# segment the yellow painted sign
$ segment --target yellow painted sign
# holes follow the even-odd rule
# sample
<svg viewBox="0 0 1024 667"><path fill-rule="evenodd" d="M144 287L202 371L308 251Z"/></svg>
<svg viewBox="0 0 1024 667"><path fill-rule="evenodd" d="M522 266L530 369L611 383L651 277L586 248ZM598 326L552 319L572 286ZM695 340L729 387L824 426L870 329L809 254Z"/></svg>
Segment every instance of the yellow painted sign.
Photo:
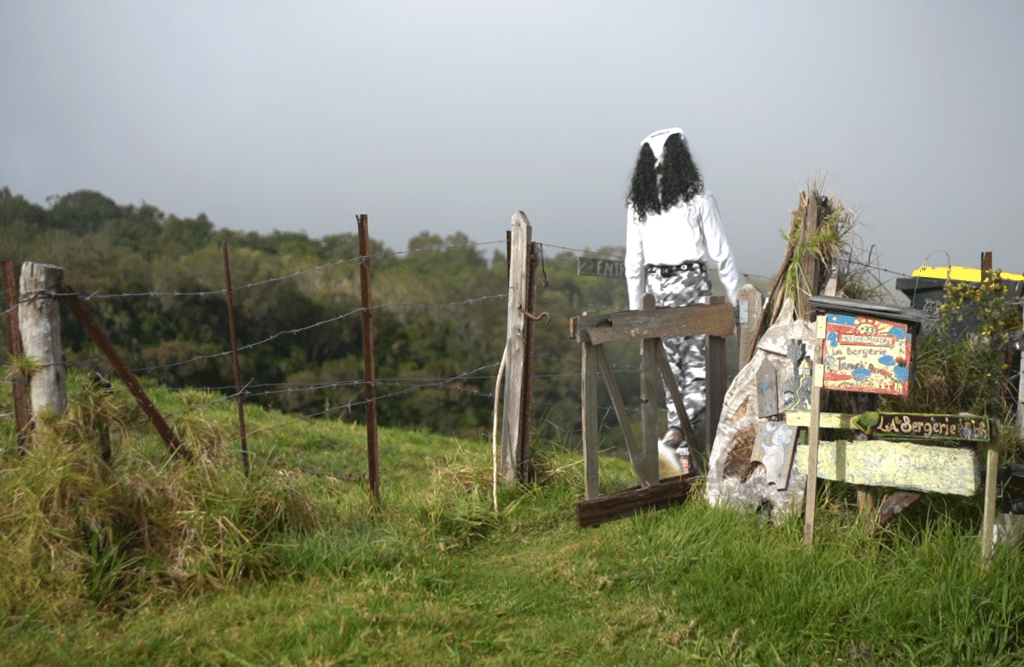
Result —
<svg viewBox="0 0 1024 667"><path fill-rule="evenodd" d="M885 441L820 441L818 450L817 477L859 485L877 486L969 496L975 494L980 486L980 473L974 449L931 446L913 443ZM796 453L797 469L806 475L808 468L808 446L798 445Z"/></svg>

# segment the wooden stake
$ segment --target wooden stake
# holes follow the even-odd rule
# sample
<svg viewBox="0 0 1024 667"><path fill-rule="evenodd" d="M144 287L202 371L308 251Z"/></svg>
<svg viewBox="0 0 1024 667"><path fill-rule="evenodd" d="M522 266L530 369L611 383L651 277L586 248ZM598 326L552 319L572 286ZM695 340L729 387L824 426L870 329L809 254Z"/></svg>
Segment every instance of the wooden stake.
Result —
<svg viewBox="0 0 1024 667"><path fill-rule="evenodd" d="M232 350L233 370L235 383L243 468L245 475L249 476L250 468L244 411L241 376L233 299L233 292L230 268L228 246L226 240L222 245L222 249L225 277L227 306L229 317L229 330Z"/></svg>
<svg viewBox="0 0 1024 667"><path fill-rule="evenodd" d="M380 500L380 482L377 429L375 385L375 369L373 331L371 307L371 283L369 247L368 218L366 214L357 215L359 239L362 316L362 331L364 360L365 392L367 404L367 443L369 483L375 500Z"/></svg>
<svg viewBox="0 0 1024 667"><path fill-rule="evenodd" d="M811 357L811 368L812 374L811 385L810 425L808 431L808 467L805 496L805 529L804 542L805 546L811 546L813 542L816 505L817 475L821 404L821 384L818 379L821 366L821 347L825 324L825 316L820 313L817 317L816 332Z"/></svg>
<svg viewBox="0 0 1024 667"><path fill-rule="evenodd" d="M7 311L7 334L9 355L12 360L21 357L23 353L21 334L18 319L19 293L12 260L3 260L2 267L5 295L5 307ZM12 378L12 396L14 404L17 446L20 454L24 454L26 450L25 444L31 425L31 416L28 401L27 383L29 378L23 369L16 369Z"/></svg>

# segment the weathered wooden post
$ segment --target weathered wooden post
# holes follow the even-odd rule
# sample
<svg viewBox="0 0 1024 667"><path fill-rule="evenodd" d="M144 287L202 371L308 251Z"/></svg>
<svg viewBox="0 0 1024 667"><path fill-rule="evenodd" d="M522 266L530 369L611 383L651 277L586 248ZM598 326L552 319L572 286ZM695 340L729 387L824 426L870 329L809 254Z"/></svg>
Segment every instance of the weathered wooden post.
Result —
<svg viewBox="0 0 1024 667"><path fill-rule="evenodd" d="M509 294L507 312L505 398L502 430L501 475L505 482L514 482L522 464L520 447L522 423L522 395L524 379L523 370L526 357L526 325L529 295L528 286L529 251L532 233L530 222L522 211L517 211L512 218L512 234L509 258Z"/></svg>
<svg viewBox="0 0 1024 667"><path fill-rule="evenodd" d="M37 417L47 411L60 416L67 410L67 374L61 341L59 308L63 271L61 267L33 262L25 262L22 267L20 282L19 324L25 356L33 363L34 367L30 370L29 387L32 415Z"/></svg>
<svg viewBox="0 0 1024 667"><path fill-rule="evenodd" d="M748 283L741 287L738 294L739 308L738 328L739 332L738 351L738 368L743 368L750 360L756 342L758 318L764 303L764 298L757 289Z"/></svg>

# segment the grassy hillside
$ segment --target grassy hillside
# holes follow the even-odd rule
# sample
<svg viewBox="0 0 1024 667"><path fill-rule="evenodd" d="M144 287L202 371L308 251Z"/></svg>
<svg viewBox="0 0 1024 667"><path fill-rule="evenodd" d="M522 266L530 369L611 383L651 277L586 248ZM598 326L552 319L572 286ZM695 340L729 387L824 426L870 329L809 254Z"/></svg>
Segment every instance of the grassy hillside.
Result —
<svg viewBox="0 0 1024 667"><path fill-rule="evenodd" d="M424 431L381 430L382 496L377 505L363 479L366 462L364 428L341 422L303 420L254 406L246 414L254 469L248 479L240 472L234 405L213 394L152 389L153 398L199 459L190 465L172 460L121 389L105 395L73 375L71 412L66 420L47 423L30 456L16 455L10 419L2 422L0 480L0 664L13 665L463 665L1024 665L1024 560L1019 549L1001 549L988 569L979 562L979 504L938 497L899 518L882 534L866 538L840 486L824 489L813 549L802 548L802 520L773 524L754 514L708 507L699 497L672 509L581 531L575 526L574 505L583 495L579 455L538 442L537 484L502 491L497 512L490 496L490 442L442 438ZM627 463L610 457L601 464L603 491L633 485ZM96 443L105 418L114 454L112 465L101 463Z"/></svg>

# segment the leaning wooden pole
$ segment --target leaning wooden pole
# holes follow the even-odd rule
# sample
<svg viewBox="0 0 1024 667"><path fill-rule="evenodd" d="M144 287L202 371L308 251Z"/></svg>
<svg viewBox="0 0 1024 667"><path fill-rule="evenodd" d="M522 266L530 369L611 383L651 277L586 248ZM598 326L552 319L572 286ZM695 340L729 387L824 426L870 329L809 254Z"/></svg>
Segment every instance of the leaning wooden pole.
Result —
<svg viewBox="0 0 1024 667"><path fill-rule="evenodd" d="M167 444L172 454L176 455L186 460L192 460L191 452L185 447L148 396L136 377L91 315L79 296L69 286L63 290L63 296L70 309L106 357L111 366L132 394L159 434Z"/></svg>
<svg viewBox="0 0 1024 667"><path fill-rule="evenodd" d="M18 310L19 292L12 260L3 260L2 266L5 294L5 304L7 319L8 352L12 360L21 358L23 354L21 334L18 319ZM27 375L24 368L16 368L13 373L12 382L12 395L14 406L17 444L19 453L25 454L25 442L32 423L28 402L27 387Z"/></svg>
<svg viewBox="0 0 1024 667"><path fill-rule="evenodd" d="M244 410L244 406L235 317L233 294L229 257L228 245L226 241L222 243L222 249L225 277L226 297L229 319L229 329L232 349L233 371L235 384L241 446L241 454L244 473L247 477L250 472L250 467Z"/></svg>
<svg viewBox="0 0 1024 667"><path fill-rule="evenodd" d="M368 216L360 213L357 217L359 240L361 296L362 306L362 327L367 425L368 474L370 486L375 499L380 500L380 485L375 388L375 372L371 296L371 281L368 224Z"/></svg>

